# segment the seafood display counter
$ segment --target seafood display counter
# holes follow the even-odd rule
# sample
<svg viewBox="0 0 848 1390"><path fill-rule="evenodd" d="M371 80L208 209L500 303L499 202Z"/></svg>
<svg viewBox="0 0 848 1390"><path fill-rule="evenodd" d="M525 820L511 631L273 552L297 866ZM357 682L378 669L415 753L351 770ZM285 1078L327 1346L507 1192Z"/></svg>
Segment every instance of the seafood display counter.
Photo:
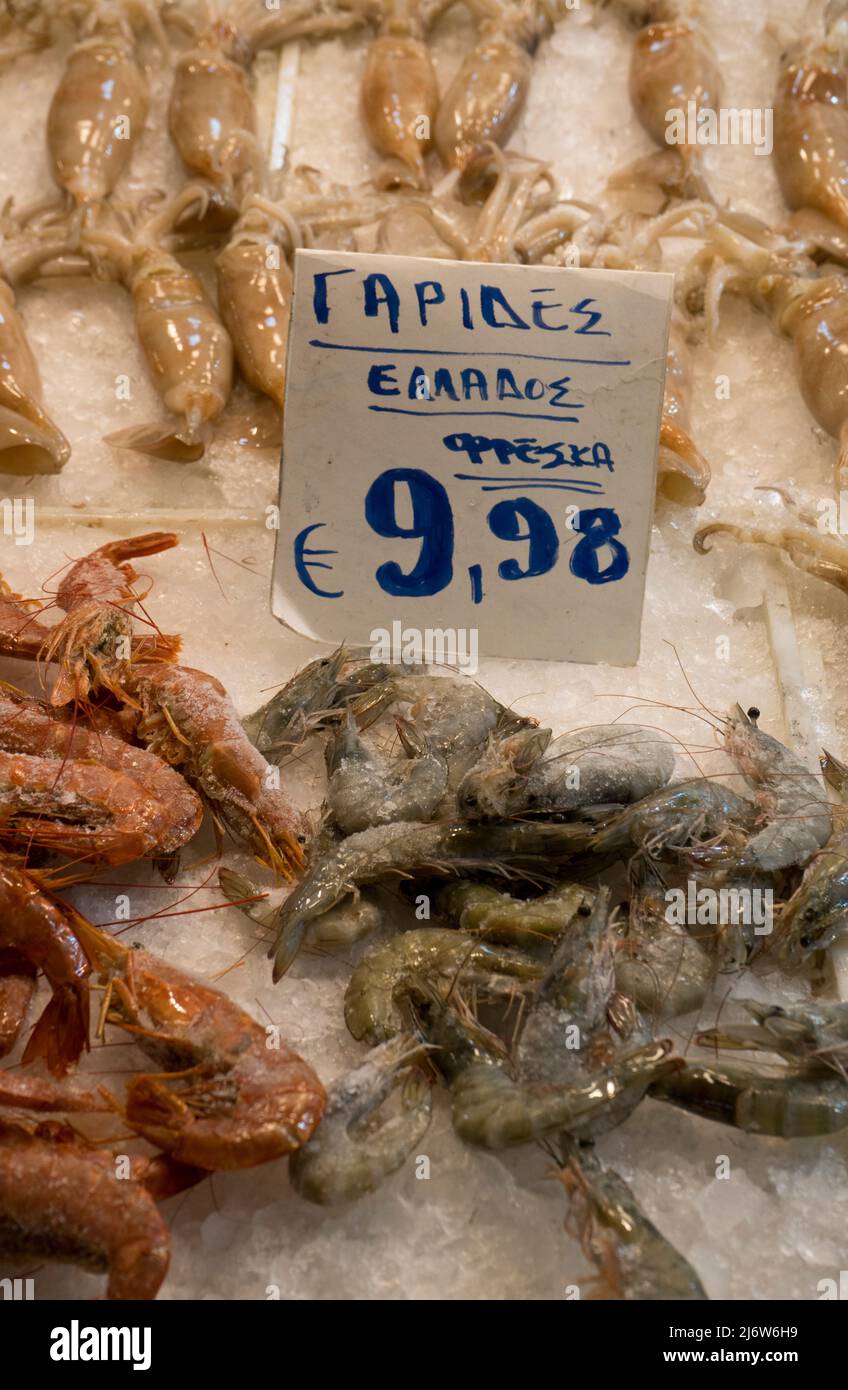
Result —
<svg viewBox="0 0 848 1390"><path fill-rule="evenodd" d="M844 1265L848 1186L842 787L848 751L848 690L838 640L847 583L840 515L848 150L839 100L797 111L793 91L844 91L848 11L839 3L643 0L382 4L6 3L0 40L0 105L9 133L2 170L0 329L21 353L16 386L4 361L0 415L2 490L3 861L0 865L0 1278L33 1277L39 1298L290 1299L819 1299ZM482 659L474 674L380 665L353 648L332 653L283 627L269 613L285 340L257 304L286 312L287 260L295 245L554 264L675 270L675 305L639 666L625 667ZM705 110L749 112L748 139L706 140L685 156L663 141L674 84ZM106 81L126 93L126 146L72 151ZM389 138L400 73L432 128L432 148ZM193 79L216 62L227 77L210 106ZM803 141L824 159L830 177L804 184ZM722 916L729 891L755 907L742 919ZM55 1193L75 1193L56 1221Z"/></svg>

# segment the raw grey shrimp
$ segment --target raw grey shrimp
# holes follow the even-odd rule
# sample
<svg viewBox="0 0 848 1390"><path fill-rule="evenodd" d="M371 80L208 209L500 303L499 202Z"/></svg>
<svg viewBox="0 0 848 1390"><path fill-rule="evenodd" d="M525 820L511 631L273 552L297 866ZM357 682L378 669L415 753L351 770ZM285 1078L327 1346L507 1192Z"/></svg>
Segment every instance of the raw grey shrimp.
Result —
<svg viewBox="0 0 848 1390"><path fill-rule="evenodd" d="M63 1075L88 1046L89 992L90 961L78 935L79 916L72 908L55 900L41 887L36 879L5 854L0 859L0 948L15 952L44 974L51 988L51 998L32 1031L23 1056L24 1062L41 1058L55 1075ZM7 1025L16 1035L25 1018L20 1013L16 1031L14 1019ZM18 991L18 1007L26 1007L28 1000Z"/></svg>
<svg viewBox="0 0 848 1390"><path fill-rule="evenodd" d="M466 57L440 101L433 133L435 146L445 166L463 169L486 142L492 141L501 146L506 144L514 130L525 106L532 72L532 55L541 37L550 30L550 21L534 0L524 0L510 7L502 0L473 0L472 11L481 21L477 43Z"/></svg>
<svg viewBox="0 0 848 1390"><path fill-rule="evenodd" d="M434 824L407 823L389 827L373 827L346 838L310 867L299 885L284 903L278 915L276 944L270 953L274 960L274 980L278 980L289 968L301 946L309 924L363 884L387 878L403 878L419 873L444 876L472 873L545 875L586 848L592 832L581 826L513 822L503 825L450 822Z"/></svg>
<svg viewBox="0 0 848 1390"><path fill-rule="evenodd" d="M81 38L69 56L62 79L52 99L47 118L47 144L53 178L86 216L103 204L128 165L147 118L149 99L147 79L135 56L136 39L131 18L149 26L162 47L166 46L155 3L104 3L94 0Z"/></svg>
<svg viewBox="0 0 848 1390"><path fill-rule="evenodd" d="M848 1125L848 1089L842 1076L810 1075L785 1069L768 1071L742 1068L721 1063L706 1065L687 1063L683 1067L652 1083L649 1094L697 1115L753 1133L785 1138L816 1137L837 1132Z"/></svg>
<svg viewBox="0 0 848 1390"><path fill-rule="evenodd" d="M669 920L666 884L649 861L639 861L631 871L631 898L627 926L615 954L615 976L618 989L629 997L653 1019L665 1020L699 1010L705 1001L715 975L715 966L702 945L681 926Z"/></svg>
<svg viewBox="0 0 848 1390"><path fill-rule="evenodd" d="M563 1184L570 1204L565 1229L579 1241L584 1254L596 1267L601 1290L595 1297L641 1301L699 1301L708 1299L696 1272L644 1214L629 1187L613 1169L604 1166L589 1149L570 1146L567 1163L561 1163L554 1175Z"/></svg>
<svg viewBox="0 0 848 1390"><path fill-rule="evenodd" d="M140 578L129 560L163 552L179 543L175 534L155 532L108 543L72 563L62 576L54 599L66 617L50 629L40 654L48 662L56 661L60 668L49 698L54 706L84 701L91 692L104 688L122 698L131 667L133 627L132 608L140 597L134 586ZM179 644L177 639L161 637L152 642L150 655L176 654Z"/></svg>
<svg viewBox="0 0 848 1390"><path fill-rule="evenodd" d="M706 1047L771 1052L810 1071L833 1069L846 1080L845 1062L848 1051L848 1003L813 1000L781 1006L764 1004L759 1001L737 998L734 1002L745 1009L755 1022L748 1025L725 1024L699 1033L696 1039L699 1045Z"/></svg>
<svg viewBox="0 0 848 1390"><path fill-rule="evenodd" d="M402 1166L429 1128L432 1106L430 1085L412 1066L424 1050L408 1038L400 1036L373 1048L363 1063L329 1087L327 1107L314 1136L290 1158L289 1173L292 1186L304 1199L320 1205L335 1205L353 1201L377 1189L386 1178ZM389 1116L379 1114L393 1092L400 1090L400 1112Z"/></svg>
<svg viewBox="0 0 848 1390"><path fill-rule="evenodd" d="M431 927L415 929L371 946L351 974L345 996L345 1021L352 1036L373 1046L397 1036L408 1027L409 997L419 986L434 990L440 982L449 987L458 981L501 993L542 978L544 967L523 953L491 945L453 930Z"/></svg>
<svg viewBox="0 0 848 1390"><path fill-rule="evenodd" d="M532 728L515 730L508 723L490 735L484 751L463 778L457 790L457 804L462 813L472 818L500 818L522 808L523 790L531 771L543 755L552 737L551 729Z"/></svg>
<svg viewBox="0 0 848 1390"><path fill-rule="evenodd" d="M466 814L504 816L529 812L549 816L570 814L584 807L636 802L667 784L674 768L675 756L672 742L658 730L624 725L592 726L562 735L542 750L543 756L529 759L523 764L511 755L510 743L520 739L522 752L542 731L528 731L511 739L491 741L491 755L480 760L465 777L458 790L459 805ZM495 759L501 751L506 755L499 764Z"/></svg>
<svg viewBox="0 0 848 1390"><path fill-rule="evenodd" d="M758 727L759 712L753 709L747 714L737 705L726 721L724 741L728 753L750 786L763 827L750 838L741 851L731 855L734 869L772 872L793 866L803 866L830 838L834 824L821 783L792 752ZM694 859L712 857L708 850L694 852ZM721 849L718 853L719 862L723 856Z"/></svg>
<svg viewBox="0 0 848 1390"><path fill-rule="evenodd" d="M400 762L390 761L367 746L361 738L356 721L351 712L327 746L326 757L328 780L326 803L335 823L345 836L374 826L429 819L445 795L448 771L446 760L410 722L398 719L395 726L406 758Z"/></svg>
<svg viewBox="0 0 848 1390"><path fill-rule="evenodd" d="M668 1055L672 1044L663 1042L640 1047L593 1071L589 1078L557 1085L525 1083L511 1078L503 1057L490 1036L443 1001L426 1000L417 1008L424 1036L434 1049L433 1058L451 1089L454 1128L459 1137L468 1143L494 1151L536 1141L564 1132L590 1137L596 1124L605 1125L606 1111L625 1093L630 1094L680 1065Z"/></svg>
<svg viewBox="0 0 848 1390"><path fill-rule="evenodd" d="M329 910L310 924L305 937L305 946L320 948L346 947L374 933L384 921L385 913L379 902L367 890ZM245 900L258 897L259 891L246 877L226 868L221 868L218 875L220 887L225 896L247 916L265 930L273 931L279 908Z"/></svg>
<svg viewBox="0 0 848 1390"><path fill-rule="evenodd" d="M303 743L310 734L335 725L346 702L361 700L370 688L383 682L390 673L390 668L379 664L357 663L343 644L328 656L318 658L300 670L262 706L242 722L245 732L261 753L277 761Z"/></svg>
<svg viewBox="0 0 848 1390"><path fill-rule="evenodd" d="M778 961L785 967L797 967L808 961L815 952L826 949L838 939L848 924L848 834L840 829L807 867L801 883L795 892L783 906L770 945Z"/></svg>
<svg viewBox="0 0 848 1390"><path fill-rule="evenodd" d="M409 183L418 189L427 186L423 157L432 146L430 132L436 117L439 97L437 80L424 34L425 23L421 5L405 0L389 0L379 34L368 44L360 89L361 109L366 132L372 146L386 161L374 179L379 188Z"/></svg>
<svg viewBox="0 0 848 1390"><path fill-rule="evenodd" d="M503 944L520 946L529 951L534 945L558 938L573 922L579 910L586 905L591 906L594 896L591 891L576 883L559 885L543 895L529 899L519 899L488 885L461 880L447 885L439 892L436 904L439 915L455 922L461 932Z"/></svg>
<svg viewBox="0 0 848 1390"><path fill-rule="evenodd" d="M665 857L689 859L699 844L739 847L746 843L757 819L756 806L728 788L704 779L695 779L673 785L650 795L615 815L595 833L591 840L591 849L595 852L634 850L661 859Z"/></svg>
<svg viewBox="0 0 848 1390"><path fill-rule="evenodd" d="M171 1237L153 1196L141 1182L117 1177L113 1155L64 1139L28 1132L24 1127L0 1121L0 1255L66 1261L95 1272L108 1272L107 1299L154 1299L169 1269Z"/></svg>
<svg viewBox="0 0 848 1390"><path fill-rule="evenodd" d="M325 1107L325 1092L313 1069L281 1040L272 1036L224 994L142 950L131 950L86 923L78 923L79 935L105 988L100 1024L110 1023L130 1033L162 1070L150 1075L134 1074L128 1083L123 1114L133 1129L179 1162L205 1169L247 1168L290 1153L311 1137Z"/></svg>
<svg viewBox="0 0 848 1390"><path fill-rule="evenodd" d="M166 230L173 227L181 211L198 203L197 187L189 187L139 228L130 240L111 227L93 227L82 234L81 243L85 251L112 264L132 297L136 333L155 386L175 421L128 427L105 438L109 444L176 462L193 462L203 457L213 421L223 412L232 390L234 358L232 343L198 276L183 265L162 243Z"/></svg>
<svg viewBox="0 0 848 1390"><path fill-rule="evenodd" d="M316 719L320 721L325 711L332 707L339 685L339 677L347 655L343 645L328 656L319 657L302 668L263 705L243 721L243 726L252 743L264 754L296 748L308 736Z"/></svg>
<svg viewBox="0 0 848 1390"><path fill-rule="evenodd" d="M595 1040L609 1033L608 1010L615 987L613 934L609 919L609 888L601 888L591 903L579 907L567 929L561 936L543 977L533 994L521 1031L515 1056L518 1073L522 1081L546 1084L571 1082L585 1075Z"/></svg>
<svg viewBox="0 0 848 1390"><path fill-rule="evenodd" d="M514 720L513 729L535 725L537 721L516 716L476 681L450 676L416 676L400 669L393 670L386 680L374 685L353 708L360 717L374 709L385 709L397 702L411 706L411 717L422 735L447 758L454 759L475 752L500 725Z"/></svg>
<svg viewBox="0 0 848 1390"><path fill-rule="evenodd" d="M599 1068L605 1068L632 1051L637 1044L650 1044L653 1040L630 998L618 991L615 973L615 934L609 911L609 889L600 889L591 905L581 907L557 946L544 977L530 999L515 1050L516 1074L521 1084L536 1087L576 1086L595 1077ZM585 1129L579 1118L573 1122L569 1132L580 1138L598 1137L621 1124L644 1097L647 1082L636 1075L631 1084L617 1087L603 1112L593 1112Z"/></svg>

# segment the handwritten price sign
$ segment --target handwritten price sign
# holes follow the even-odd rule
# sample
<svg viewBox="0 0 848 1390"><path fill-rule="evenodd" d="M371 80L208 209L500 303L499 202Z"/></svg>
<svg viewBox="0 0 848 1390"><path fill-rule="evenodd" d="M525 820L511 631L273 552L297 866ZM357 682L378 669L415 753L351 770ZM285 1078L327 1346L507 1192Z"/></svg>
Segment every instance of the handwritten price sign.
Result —
<svg viewBox="0 0 848 1390"><path fill-rule="evenodd" d="M672 277L664 274L511 266L310 250L296 253L273 601L274 614L300 633L335 642L367 643L376 628L476 629L485 655L629 664L636 661L651 523Z"/></svg>

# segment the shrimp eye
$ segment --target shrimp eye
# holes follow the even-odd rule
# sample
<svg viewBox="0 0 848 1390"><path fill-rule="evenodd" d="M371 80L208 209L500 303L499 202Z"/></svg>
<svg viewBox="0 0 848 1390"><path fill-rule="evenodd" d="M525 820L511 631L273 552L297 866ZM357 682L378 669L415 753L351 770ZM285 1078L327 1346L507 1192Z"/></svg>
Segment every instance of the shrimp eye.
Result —
<svg viewBox="0 0 848 1390"><path fill-rule="evenodd" d="M305 844L307 839L305 835L301 834L296 837L298 844Z"/></svg>
<svg viewBox="0 0 848 1390"><path fill-rule="evenodd" d="M813 922L816 918L816 911L813 907L809 907L804 912L801 919L806 922Z"/></svg>
<svg viewBox="0 0 848 1390"><path fill-rule="evenodd" d="M809 935L805 935L800 938L800 944L803 949L808 949L814 945L815 937Z"/></svg>
<svg viewBox="0 0 848 1390"><path fill-rule="evenodd" d="M467 794L464 799L465 805L469 808L476 808L478 805L478 797L473 794Z"/></svg>

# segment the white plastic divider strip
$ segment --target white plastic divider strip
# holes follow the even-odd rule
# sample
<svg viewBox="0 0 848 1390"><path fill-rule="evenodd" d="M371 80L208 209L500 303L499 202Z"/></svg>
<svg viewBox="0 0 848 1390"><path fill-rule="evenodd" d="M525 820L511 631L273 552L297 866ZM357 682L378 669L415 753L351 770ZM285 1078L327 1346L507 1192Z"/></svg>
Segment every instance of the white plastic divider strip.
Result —
<svg viewBox="0 0 848 1390"><path fill-rule="evenodd" d="M300 43L296 41L282 46L279 56L269 162L272 173L283 169L290 153L294 123L296 92L300 61Z"/></svg>

